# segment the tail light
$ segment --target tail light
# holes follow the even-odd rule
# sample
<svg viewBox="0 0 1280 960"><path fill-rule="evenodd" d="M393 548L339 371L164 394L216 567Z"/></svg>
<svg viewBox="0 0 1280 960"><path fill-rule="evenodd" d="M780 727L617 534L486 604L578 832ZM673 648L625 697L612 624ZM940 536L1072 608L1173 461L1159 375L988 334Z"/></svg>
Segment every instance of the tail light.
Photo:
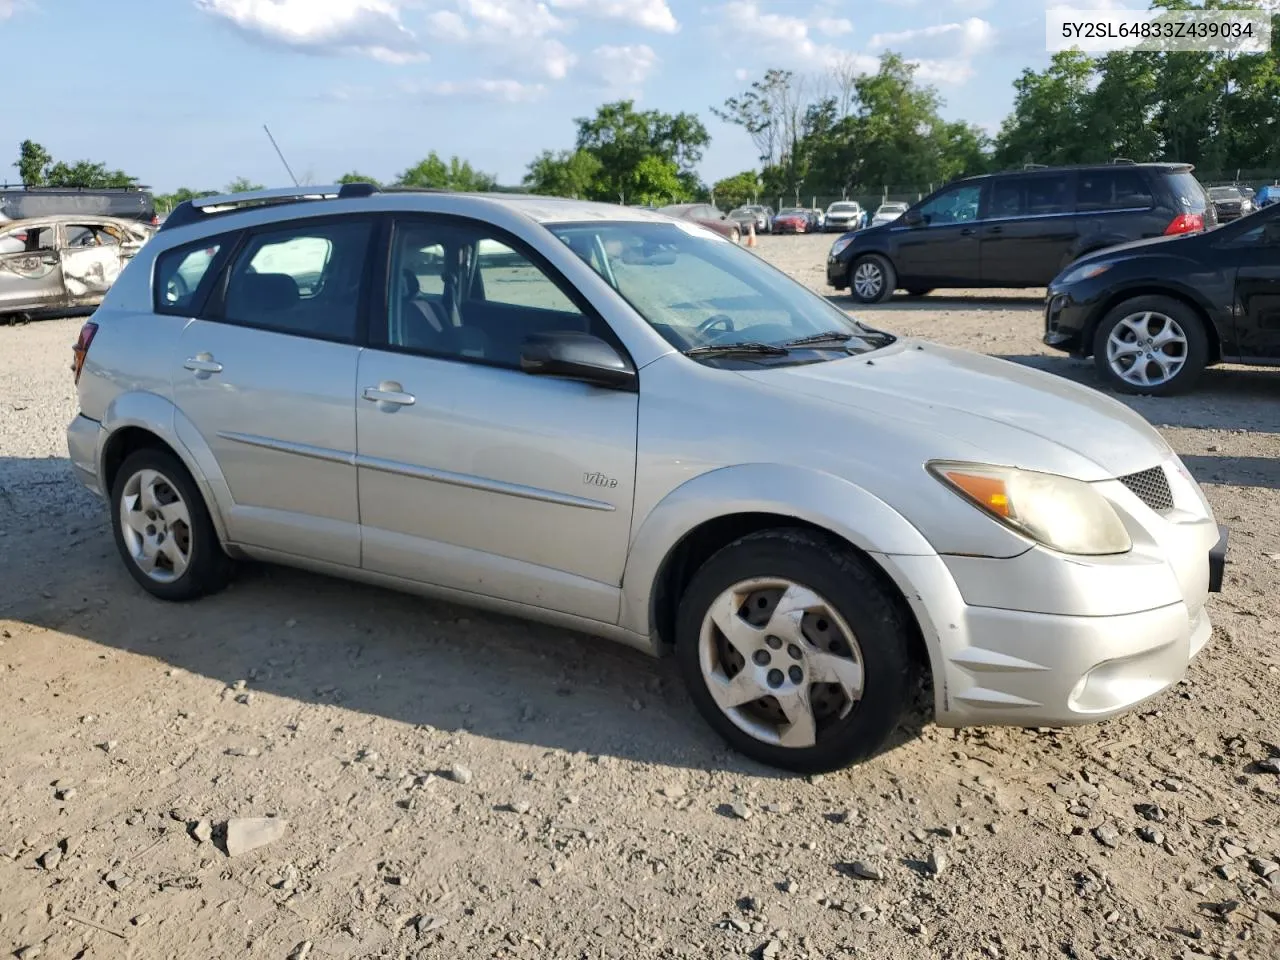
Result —
<svg viewBox="0 0 1280 960"><path fill-rule="evenodd" d="M1204 230L1204 215L1197 213L1182 213L1175 217L1164 231L1164 235L1169 236L1194 232L1200 232Z"/></svg>
<svg viewBox="0 0 1280 960"><path fill-rule="evenodd" d="M82 326L77 340L73 347L73 362L71 368L74 375L74 382L78 384L88 352L98 329L98 324L91 321L86 323Z"/></svg>
<svg viewBox="0 0 1280 960"><path fill-rule="evenodd" d="M153 214L150 222L152 226L157 226L160 224L160 220L158 214Z"/></svg>

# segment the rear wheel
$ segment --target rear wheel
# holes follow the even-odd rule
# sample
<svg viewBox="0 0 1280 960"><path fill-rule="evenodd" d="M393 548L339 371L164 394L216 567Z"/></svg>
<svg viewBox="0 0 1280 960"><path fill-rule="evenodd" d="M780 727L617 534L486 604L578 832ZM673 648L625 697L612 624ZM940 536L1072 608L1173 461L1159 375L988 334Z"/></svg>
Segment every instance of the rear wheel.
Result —
<svg viewBox="0 0 1280 960"><path fill-rule="evenodd" d="M115 542L129 572L142 587L157 598L172 601L190 600L222 589L230 577L232 563L220 543L202 496L183 464L170 452L146 447L128 456L117 471L111 494L111 508Z"/></svg>
<svg viewBox="0 0 1280 960"><path fill-rule="evenodd" d="M799 772L830 771L867 758L880 748L901 717L910 685L909 624L880 579L856 553L834 538L805 530L780 528L749 535L720 550L698 570L681 600L677 624L677 658L693 699L706 720L731 746L759 762Z"/></svg>
<svg viewBox="0 0 1280 960"><path fill-rule="evenodd" d="M1208 363L1209 345L1204 323L1196 312L1186 304L1169 297L1151 295L1132 298L1117 305L1100 322L1094 336L1093 350L1095 365L1102 379L1114 389L1122 393L1169 396L1192 390Z"/></svg>
<svg viewBox="0 0 1280 960"><path fill-rule="evenodd" d="M731 232L730 237L731 241L736 244L740 242L741 234L739 228L734 228Z"/></svg>
<svg viewBox="0 0 1280 960"><path fill-rule="evenodd" d="M883 257L877 254L870 254L857 258L850 267L850 294L856 300L863 303L879 303L888 300L895 288L896 278L892 265Z"/></svg>

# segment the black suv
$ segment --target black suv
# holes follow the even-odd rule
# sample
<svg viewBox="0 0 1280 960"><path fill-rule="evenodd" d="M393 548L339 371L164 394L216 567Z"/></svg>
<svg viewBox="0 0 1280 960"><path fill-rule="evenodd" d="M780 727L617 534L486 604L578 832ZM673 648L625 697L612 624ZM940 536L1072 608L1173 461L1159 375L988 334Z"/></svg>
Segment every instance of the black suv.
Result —
<svg viewBox="0 0 1280 960"><path fill-rule="evenodd" d="M153 196L147 187L106 188L42 187L2 184L0 188L0 221L65 215L78 216L104 216L132 220L151 225L159 225Z"/></svg>
<svg viewBox="0 0 1280 960"><path fill-rule="evenodd" d="M828 284L864 303L883 302L898 288L918 297L940 287L1044 287L1077 257L1102 248L1139 239L1203 231L1217 226L1215 210L1189 164L1119 162L1102 165L1034 168L967 178L947 185L911 207L896 221L843 236L832 245L827 262Z"/></svg>

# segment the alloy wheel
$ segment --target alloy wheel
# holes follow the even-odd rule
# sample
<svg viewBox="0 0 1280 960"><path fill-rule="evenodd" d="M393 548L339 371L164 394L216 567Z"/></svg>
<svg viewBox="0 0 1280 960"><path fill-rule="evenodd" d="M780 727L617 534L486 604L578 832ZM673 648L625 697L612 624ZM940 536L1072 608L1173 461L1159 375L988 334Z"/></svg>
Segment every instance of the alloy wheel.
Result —
<svg viewBox="0 0 1280 960"><path fill-rule="evenodd" d="M699 639L699 662L705 684L718 707L735 726L763 743L798 749L814 746L823 725L847 716L862 697L864 678L863 658L855 636L833 605L811 589L783 578L757 578L737 583L719 595L704 616Z"/></svg>
<svg viewBox="0 0 1280 960"><path fill-rule="evenodd" d="M1147 388L1162 386L1175 378L1186 364L1188 356L1188 343L1186 333L1174 319L1158 311L1144 311L1126 316L1117 323L1107 339L1106 349L1108 364L1117 377L1136 387Z"/></svg>
<svg viewBox="0 0 1280 960"><path fill-rule="evenodd" d="M854 272L853 279L854 288L860 297L870 300L879 296L884 282L883 271L876 262L869 260L858 265Z"/></svg>
<svg viewBox="0 0 1280 960"><path fill-rule="evenodd" d="M173 583L185 574L191 562L192 534L190 513L176 486L159 471L144 469L133 474L124 485L120 502L119 523L125 547L138 569L150 579L161 584Z"/></svg>

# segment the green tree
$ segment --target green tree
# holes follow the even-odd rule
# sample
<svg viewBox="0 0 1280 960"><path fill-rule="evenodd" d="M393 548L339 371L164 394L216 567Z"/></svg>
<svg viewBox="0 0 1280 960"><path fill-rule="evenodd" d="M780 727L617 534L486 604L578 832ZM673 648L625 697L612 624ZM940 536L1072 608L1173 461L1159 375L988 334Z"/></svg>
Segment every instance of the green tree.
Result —
<svg viewBox="0 0 1280 960"><path fill-rule="evenodd" d="M535 194L577 198L593 197L597 194L596 183L603 166L595 155L586 150L565 150L558 152L544 150L530 164L522 182Z"/></svg>
<svg viewBox="0 0 1280 960"><path fill-rule="evenodd" d="M71 164L56 162L48 167L44 176L44 185L59 187L120 188L133 186L137 182L135 178L119 170L110 170L102 163L82 160Z"/></svg>
<svg viewBox="0 0 1280 960"><path fill-rule="evenodd" d="M197 191L183 187L170 194L159 194L154 197L157 209L165 213L171 212L174 208L184 202L201 197L217 195L218 191L209 190Z"/></svg>
<svg viewBox="0 0 1280 960"><path fill-rule="evenodd" d="M260 191L266 188L263 184L256 183L244 177L238 177L224 187L224 193L229 194Z"/></svg>
<svg viewBox="0 0 1280 960"><path fill-rule="evenodd" d="M688 194L679 169L675 161L655 154L651 154L641 158L621 184L621 192L627 203L650 205L664 205L685 198Z"/></svg>
<svg viewBox="0 0 1280 960"><path fill-rule="evenodd" d="M18 161L15 165L18 169L20 182L32 186L44 185L47 169L52 163L52 157L43 146L31 140L25 140L20 144Z"/></svg>
<svg viewBox="0 0 1280 960"><path fill-rule="evenodd" d="M1012 112L1005 120L996 141L995 160L1005 168L1029 163L1050 164L1084 162L1097 158L1098 145L1087 142L1082 135L1087 125L1091 105L1090 89L1094 76L1094 60L1076 49L1054 53L1048 68L1039 72L1026 68L1014 82L1015 98Z"/></svg>
<svg viewBox="0 0 1280 960"><path fill-rule="evenodd" d="M428 156L399 175L397 182L401 186L451 190L463 192L484 192L493 190L496 185L495 176L475 170L470 163L453 155L447 163L434 150Z"/></svg>
<svg viewBox="0 0 1280 960"><path fill-rule="evenodd" d="M380 188L381 184L377 179L357 172L352 171L341 176L337 181L338 184L363 183L368 183Z"/></svg>
<svg viewBox="0 0 1280 960"><path fill-rule="evenodd" d="M755 202L760 194L762 185L759 174L753 170L747 170L716 182L712 188L712 193L717 204L729 209Z"/></svg>
<svg viewBox="0 0 1280 960"><path fill-rule="evenodd" d="M675 188L667 197L668 201L696 195L701 187L695 169L711 139L700 119L689 113L667 114L655 110L637 111L633 100L621 100L600 106L594 117L578 118L577 150L591 154L601 164L592 184L592 199L635 202L632 188L650 195L667 186L667 173L674 170ZM649 157L658 158L662 163L647 161Z"/></svg>

